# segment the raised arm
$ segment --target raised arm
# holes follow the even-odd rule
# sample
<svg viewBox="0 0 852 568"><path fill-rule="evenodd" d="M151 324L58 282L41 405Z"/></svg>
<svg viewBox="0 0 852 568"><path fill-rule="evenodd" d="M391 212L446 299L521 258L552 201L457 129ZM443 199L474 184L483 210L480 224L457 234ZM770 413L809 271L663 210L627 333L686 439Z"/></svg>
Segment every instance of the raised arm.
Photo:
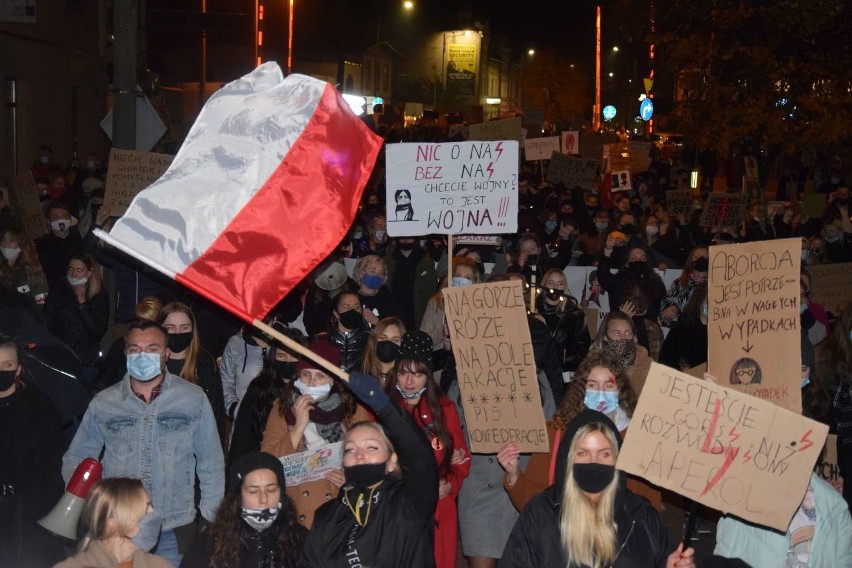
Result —
<svg viewBox="0 0 852 568"><path fill-rule="evenodd" d="M430 518L434 513L438 498L438 467L431 448L425 437L410 415L392 403L383 390L378 380L368 375L353 371L349 373L348 379L344 379L353 393L365 404L371 408L394 446L403 475L402 480L405 493L415 510L424 518Z"/></svg>

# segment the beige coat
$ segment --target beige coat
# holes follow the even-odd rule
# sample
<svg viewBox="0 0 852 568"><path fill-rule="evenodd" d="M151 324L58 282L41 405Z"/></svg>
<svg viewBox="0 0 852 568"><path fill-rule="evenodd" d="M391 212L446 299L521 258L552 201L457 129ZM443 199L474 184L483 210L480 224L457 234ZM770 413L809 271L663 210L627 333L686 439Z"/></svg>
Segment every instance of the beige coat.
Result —
<svg viewBox="0 0 852 568"><path fill-rule="evenodd" d="M85 550L66 560L54 566L54 568L117 568L119 563L105 547L98 541L91 541ZM172 564L165 558L139 550L132 556L133 568L173 568Z"/></svg>
<svg viewBox="0 0 852 568"><path fill-rule="evenodd" d="M326 502L337 497L338 493L338 488L328 481L323 479L286 488L286 493L291 500L296 510L299 522L307 528L311 528L315 511ZM289 434L289 426L279 411L279 404L276 400L271 410L263 435L261 446L261 451L269 453L277 457L282 457L296 453L301 450L293 446ZM359 404L352 418L345 423L347 425L367 420L374 421L372 415Z"/></svg>
<svg viewBox="0 0 852 568"><path fill-rule="evenodd" d="M652 360L648 353L647 349L637 344L634 362L627 370L628 381L631 387L638 398L642 391L651 365Z"/></svg>

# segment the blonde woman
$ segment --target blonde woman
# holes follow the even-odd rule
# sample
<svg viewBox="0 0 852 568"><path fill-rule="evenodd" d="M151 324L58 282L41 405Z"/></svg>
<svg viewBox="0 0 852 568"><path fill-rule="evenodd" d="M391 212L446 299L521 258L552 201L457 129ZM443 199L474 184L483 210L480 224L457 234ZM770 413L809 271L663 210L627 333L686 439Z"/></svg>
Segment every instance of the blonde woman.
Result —
<svg viewBox="0 0 852 568"><path fill-rule="evenodd" d="M100 481L92 490L84 505L81 520L88 530L76 555L58 564L53 568L117 568L127 566L134 568L171 568L172 564L164 558L147 552L155 546L160 530L160 516L151 508L150 497L140 480L128 478L108 478Z"/></svg>
<svg viewBox="0 0 852 568"><path fill-rule="evenodd" d="M604 414L588 409L580 413L568 426L558 448L554 484L531 500L515 524L502 556L500 566L508 568L535 566L539 568L594 568L632 566L686 568L695 566L692 549L683 550L683 543L675 547L669 537L664 519L646 500L636 496L624 487L624 476L614 468L622 440L614 423Z"/></svg>
<svg viewBox="0 0 852 568"><path fill-rule="evenodd" d="M205 392L214 414L221 439L224 440L224 419L225 413L223 387L216 362L212 355L201 346L196 319L192 310L189 306L180 302L172 302L165 305L159 313L158 324L167 331L169 356L166 362L166 366L169 372L201 387Z"/></svg>
<svg viewBox="0 0 852 568"><path fill-rule="evenodd" d="M38 257L34 244L22 228L10 226L4 232L0 241L0 252L2 256L0 260L0 282L33 300L40 310L43 308L48 292L47 280Z"/></svg>

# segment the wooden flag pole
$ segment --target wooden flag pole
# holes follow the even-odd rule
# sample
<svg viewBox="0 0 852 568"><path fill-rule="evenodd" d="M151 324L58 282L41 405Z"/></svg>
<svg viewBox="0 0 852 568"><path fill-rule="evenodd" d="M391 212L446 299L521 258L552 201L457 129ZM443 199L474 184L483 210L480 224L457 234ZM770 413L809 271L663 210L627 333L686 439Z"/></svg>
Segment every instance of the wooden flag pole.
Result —
<svg viewBox="0 0 852 568"><path fill-rule="evenodd" d="M279 331L260 320L256 319L251 323L256 327L271 337L277 340L290 349L302 356L311 360L332 373L344 381L348 382L350 374L292 339L283 334Z"/></svg>
<svg viewBox="0 0 852 568"><path fill-rule="evenodd" d="M447 259L448 263L447 272L447 278L448 286L452 286L452 269L453 247L453 236L451 233L448 237L448 242Z"/></svg>

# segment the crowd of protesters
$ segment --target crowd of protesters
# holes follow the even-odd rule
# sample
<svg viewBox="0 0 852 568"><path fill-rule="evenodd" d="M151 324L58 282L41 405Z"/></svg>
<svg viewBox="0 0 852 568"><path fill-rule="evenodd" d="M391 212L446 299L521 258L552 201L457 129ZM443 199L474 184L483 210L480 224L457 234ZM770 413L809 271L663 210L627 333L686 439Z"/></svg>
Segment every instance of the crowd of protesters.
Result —
<svg viewBox="0 0 852 568"><path fill-rule="evenodd" d="M809 299L812 265L852 261L852 225L848 186L836 161L826 170L790 172L779 187L780 208L755 199L738 226L701 226L705 190L697 190L691 214L672 214L665 203L676 162L660 153L623 193L550 184L541 178L546 167L521 165L517 230L490 246L459 246L442 235L389 238L381 156L345 240L266 317L267 324L349 373L345 379L97 239L93 227L109 230L115 218L102 212L105 170L94 155L65 169L55 166L50 148L42 147L31 171L39 187L48 234L33 241L7 200L0 203L0 566L204 566L279 567L358 566L453 568L461 552L471 568L506 566L694 566L694 550L672 540L660 513L671 494L614 469L616 460L652 360L686 371L706 361L708 248L712 245L791 237L801 238L802 414L826 423L837 436L840 475L852 475L852 307L821 306ZM522 280L531 310L527 318L551 447L549 454L523 455L513 442L490 455L470 453L455 360L444 316L442 288L511 280ZM793 539L725 516L720 523L714 565L730 566L852 566L852 486L814 476L790 530L811 527L811 539ZM57 540L35 524L56 502L83 459L100 459L105 475L84 505L80 546ZM288 486L279 458L341 442L342 466L319 480ZM590 297L575 298L568 289L565 268L570 266L595 266ZM600 292L609 294L611 310L591 337L584 308ZM807 219L798 199L815 172L814 191L826 195L824 213ZM667 290L658 272L669 268L682 271Z"/></svg>

